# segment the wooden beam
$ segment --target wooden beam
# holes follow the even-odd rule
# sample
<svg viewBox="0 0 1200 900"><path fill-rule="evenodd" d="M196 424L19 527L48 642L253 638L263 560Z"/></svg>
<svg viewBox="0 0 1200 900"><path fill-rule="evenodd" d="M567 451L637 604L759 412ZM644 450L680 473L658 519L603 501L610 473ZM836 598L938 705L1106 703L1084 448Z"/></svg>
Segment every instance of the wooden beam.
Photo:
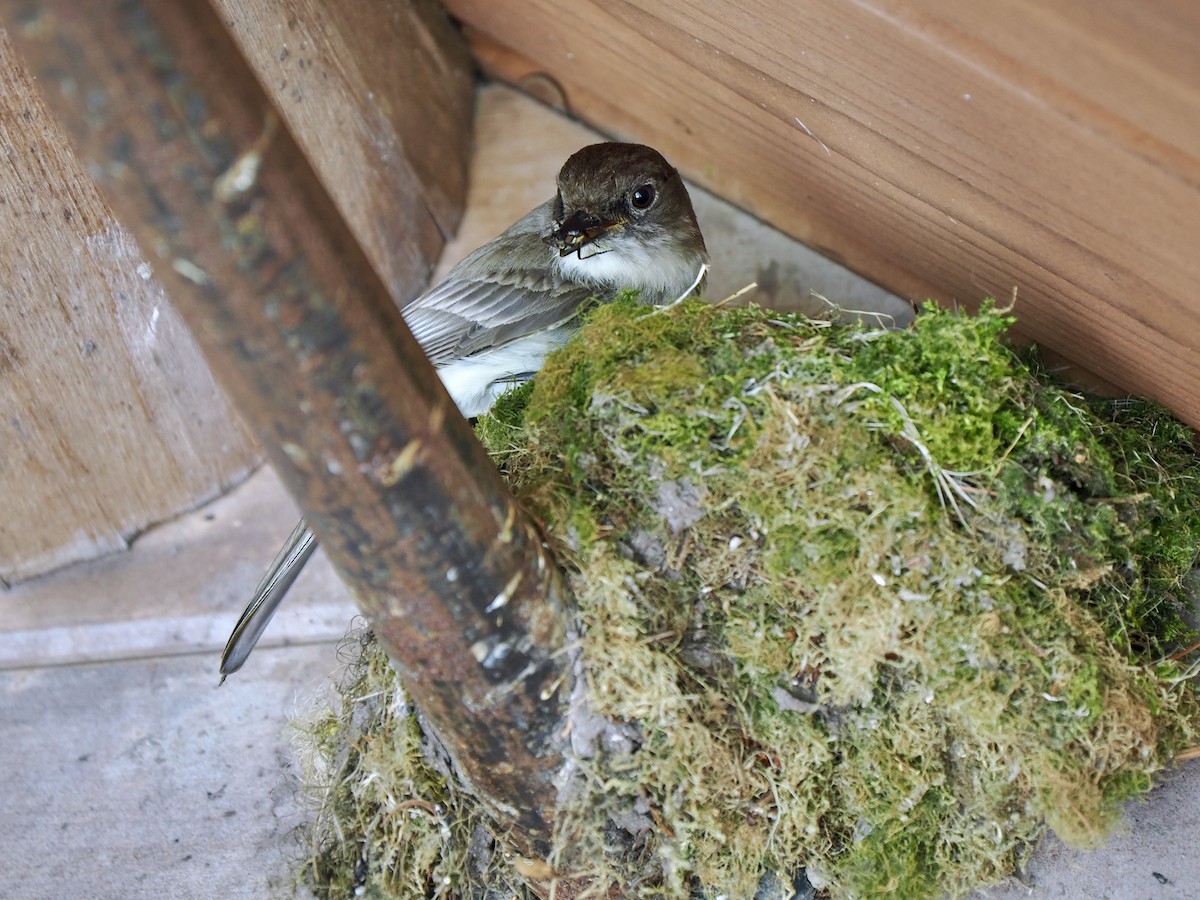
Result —
<svg viewBox="0 0 1200 900"><path fill-rule="evenodd" d="M0 585L128 546L129 538L151 525L205 501L240 480L261 458L252 437L219 390L193 340L157 280L140 277L141 251L107 206L41 102L37 87L0 31L0 143L10 167L0 189L0 270L5 273L0 308L0 356L10 361L0 382L0 405L10 413L0 420L0 491L12 514L0 523ZM473 63L437 0L412 0L404 3L222 0L217 5L272 101L298 139L398 304L420 294L448 236L455 232L464 202L472 110ZM2 21L20 32L53 34L55 23L23 4L9 4L13 13ZM40 86L48 91L78 89L49 73Z"/></svg>
<svg viewBox="0 0 1200 900"><path fill-rule="evenodd" d="M507 64L523 57L559 85L571 109L610 134L653 144L697 181L900 295L972 306L988 295L1006 303L1015 288L1021 332L1127 391L1161 400L1192 425L1200 425L1200 196L1200 7L1189 1L998 0L990 4L949 4L923 0L876 0L838 4L779 1L624 0L506 3L446 0L453 15L516 53Z"/></svg>
<svg viewBox="0 0 1200 900"><path fill-rule="evenodd" d="M570 679L561 586L558 571L405 325L389 293L208 3L202 0L156 3L127 0L47 0L32 4L51 28L23 31L20 50L45 81L87 89L52 91L53 107L102 181L114 208L145 248L231 396L258 432L273 462L394 662L410 694L454 759L456 770L503 824L519 850L536 855L550 836Z"/></svg>
<svg viewBox="0 0 1200 900"><path fill-rule="evenodd" d="M283 3L254 0L215 0L214 5L272 102L296 138L400 306L422 293L444 243L455 234L465 202L473 107L474 66L463 42L437 0L380 3L375 0L293 0Z"/></svg>

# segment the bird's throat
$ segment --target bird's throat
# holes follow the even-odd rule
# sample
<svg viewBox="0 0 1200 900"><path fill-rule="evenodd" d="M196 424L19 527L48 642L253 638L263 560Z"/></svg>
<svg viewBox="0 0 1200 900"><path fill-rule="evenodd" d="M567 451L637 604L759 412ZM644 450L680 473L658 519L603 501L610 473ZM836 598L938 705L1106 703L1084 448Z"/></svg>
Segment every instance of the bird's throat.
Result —
<svg viewBox="0 0 1200 900"><path fill-rule="evenodd" d="M601 290L638 290L644 303L670 302L683 293L695 278L700 266L705 260L701 256L681 251L677 245L663 241L600 240L582 247L580 252L554 258L565 280L589 283Z"/></svg>

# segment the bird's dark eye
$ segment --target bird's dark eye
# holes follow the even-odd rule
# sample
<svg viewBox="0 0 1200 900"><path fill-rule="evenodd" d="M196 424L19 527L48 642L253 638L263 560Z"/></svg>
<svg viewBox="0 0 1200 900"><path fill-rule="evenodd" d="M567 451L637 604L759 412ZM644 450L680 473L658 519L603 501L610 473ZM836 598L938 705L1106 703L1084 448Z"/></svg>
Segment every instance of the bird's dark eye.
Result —
<svg viewBox="0 0 1200 900"><path fill-rule="evenodd" d="M656 197L656 193L653 185L648 182L635 189L630 196L630 202L635 209L642 210L646 210L653 204Z"/></svg>

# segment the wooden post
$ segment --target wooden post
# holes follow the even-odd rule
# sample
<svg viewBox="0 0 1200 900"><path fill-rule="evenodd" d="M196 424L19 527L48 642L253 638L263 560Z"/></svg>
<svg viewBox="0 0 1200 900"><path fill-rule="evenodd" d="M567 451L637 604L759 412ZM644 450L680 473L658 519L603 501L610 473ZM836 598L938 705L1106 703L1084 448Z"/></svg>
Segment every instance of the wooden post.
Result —
<svg viewBox="0 0 1200 900"><path fill-rule="evenodd" d="M48 27L18 29L21 49L124 223L133 231L227 389L251 425L390 655L410 693L455 759L460 774L500 819L511 823L518 850L537 855L549 836L570 674L563 655L565 621L559 572L413 339L388 292L211 7L203 0L155 4L136 0L48 0L20 6Z"/></svg>

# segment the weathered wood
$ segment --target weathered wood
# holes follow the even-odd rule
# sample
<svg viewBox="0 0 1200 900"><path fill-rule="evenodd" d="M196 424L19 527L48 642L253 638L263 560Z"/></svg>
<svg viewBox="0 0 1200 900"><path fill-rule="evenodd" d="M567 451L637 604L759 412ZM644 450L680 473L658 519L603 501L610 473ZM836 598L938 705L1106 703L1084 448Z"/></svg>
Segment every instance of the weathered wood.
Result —
<svg viewBox="0 0 1200 900"><path fill-rule="evenodd" d="M11 513L0 524L0 580L13 581L124 546L131 534L210 498L241 478L258 458L252 439L221 395L194 343L156 281L138 275L142 252L109 211L41 105L36 89L0 34L0 135L12 167L0 186L0 244L0 357L22 362L0 386L8 415L0 425L0 493ZM217 4L287 124L294 130L397 302L402 304L424 290L447 235L455 230L464 203L470 127L472 66L463 44L434 0L403 3L223 0ZM57 25L27 4L9 2L2 21L51 41ZM42 89L71 91L80 88L44 71ZM95 40L105 39L113 23L96 22ZM106 96L106 85L87 85L94 102Z"/></svg>
<svg viewBox="0 0 1200 900"><path fill-rule="evenodd" d="M499 4L475 0L446 0L451 13L516 53L483 53L496 72L515 81L527 73L520 56L561 85L570 108L609 133L654 144L692 178L901 295L972 305L987 295L1006 301L1018 289L1017 313L1023 333L1129 391L1159 399L1192 425L1200 425L1200 305L1195 298L1200 269L1200 6L1188 0L1066 0L952 4L921 0L879 0L850 4L758 0L699 4L688 0Z"/></svg>
<svg viewBox="0 0 1200 900"><path fill-rule="evenodd" d="M156 281L138 275L143 255L103 202L44 109L31 80L0 36L0 138L10 150L11 177L0 184L0 234L19 236L0 245L0 329L9 360L23 360L0 387L14 416L0 424L0 445L9 448L0 475L0 489L12 512L0 525L0 580L13 581L124 546L131 534L212 497L244 475L258 457L253 441L217 388L198 350ZM422 291L447 236L457 228L465 193L472 68L465 48L433 0L393 4L221 0L219 7L263 83L311 158L400 305ZM53 40L57 24L30 5L6 1L4 21L41 40ZM53 72L41 72L43 90L80 90ZM107 84L85 85L94 103L108 94ZM95 40L117 40L99 27Z"/></svg>
<svg viewBox="0 0 1200 900"><path fill-rule="evenodd" d="M45 108L29 73L15 56L6 32L0 30L0 331L0 581L12 582L125 546L129 538L152 523L201 503L242 478L257 460L254 442L217 386L190 333L169 303L132 235L117 220ZM80 91L83 87L48 78L42 89ZM37 29L39 21L28 18L17 27Z"/></svg>
<svg viewBox="0 0 1200 900"><path fill-rule="evenodd" d="M466 196L466 168L471 133L473 66L464 44L436 0L379 3L375 0L291 0L281 3L258 0L215 0L215 5L273 103L287 123L398 303L402 305L422 292L444 243L456 231Z"/></svg>
<svg viewBox="0 0 1200 900"><path fill-rule="evenodd" d="M102 115L82 93L55 96L55 109L92 164L105 171L104 188L118 212L144 246L153 247L168 288L230 394L257 430L274 464L394 662L407 689L455 760L456 769L505 824L518 849L534 853L550 834L570 678L559 572L405 325L393 300L290 133L275 114L232 41L205 0L155 4L123 0L48 0L37 5L57 24L53 41L30 36L21 47L40 71L60 71L74 83L106 86ZM94 40L95 22L114 23L107 40Z"/></svg>

